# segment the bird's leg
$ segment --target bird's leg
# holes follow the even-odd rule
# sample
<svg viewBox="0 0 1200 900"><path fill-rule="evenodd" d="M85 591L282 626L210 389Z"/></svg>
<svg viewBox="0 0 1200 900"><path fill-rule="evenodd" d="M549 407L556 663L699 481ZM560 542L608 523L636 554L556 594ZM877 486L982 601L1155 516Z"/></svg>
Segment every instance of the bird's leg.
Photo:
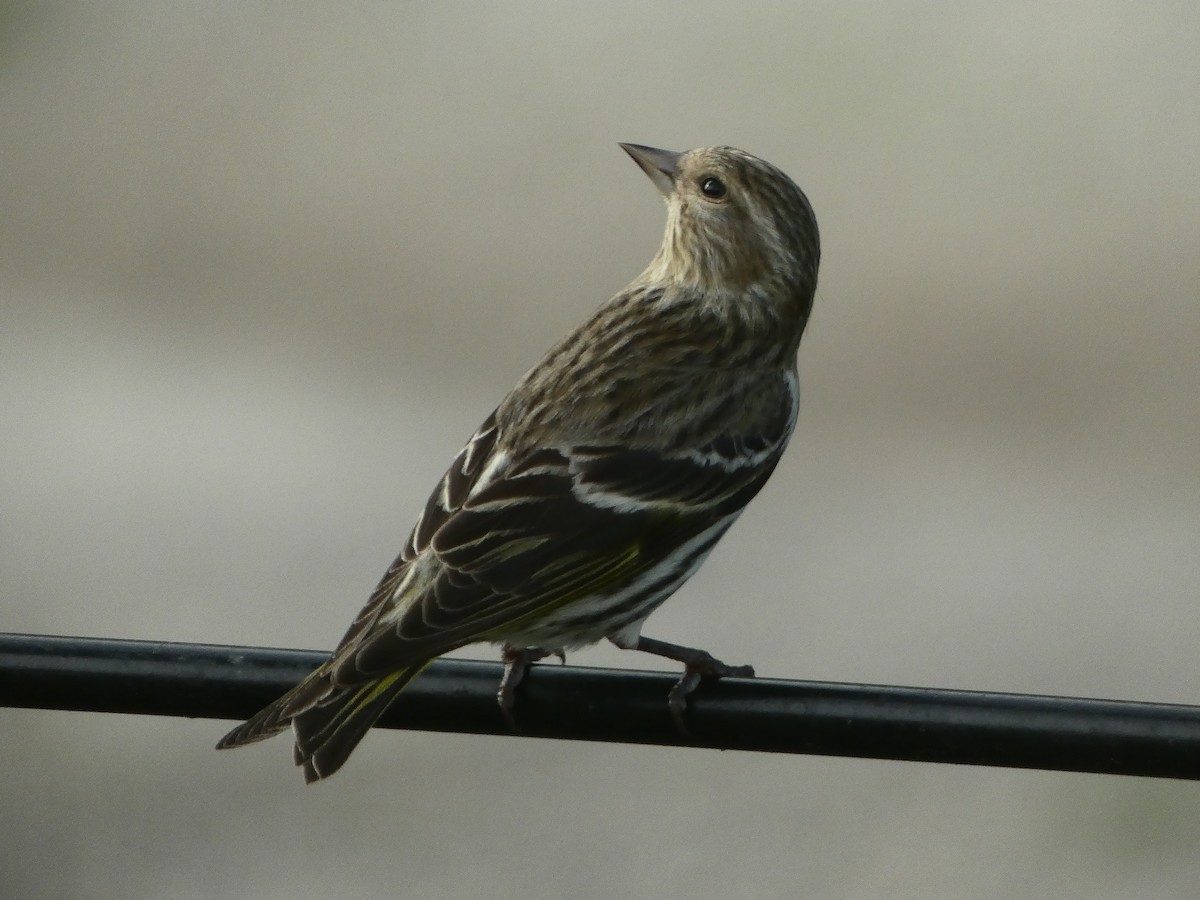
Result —
<svg viewBox="0 0 1200 900"><path fill-rule="evenodd" d="M730 666L717 659L705 650L686 647L644 637L639 637L634 649L682 662L685 666L684 674L667 695L672 715L682 733L688 733L684 720L688 697L700 683L703 677L721 678L726 677L754 677L753 666Z"/></svg>
<svg viewBox="0 0 1200 900"><path fill-rule="evenodd" d="M502 713L511 730L515 732L519 730L513 714L515 703L515 692L532 664L548 656L558 656L565 665L565 652L561 650L545 650L538 648L517 648L505 645L502 652L502 658L505 668L500 682L497 698Z"/></svg>

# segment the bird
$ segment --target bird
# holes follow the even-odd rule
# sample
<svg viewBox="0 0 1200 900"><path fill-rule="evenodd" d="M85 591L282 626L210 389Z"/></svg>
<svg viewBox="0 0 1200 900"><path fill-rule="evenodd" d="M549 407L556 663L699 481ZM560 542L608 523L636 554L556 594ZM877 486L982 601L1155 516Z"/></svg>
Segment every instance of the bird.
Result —
<svg viewBox="0 0 1200 900"><path fill-rule="evenodd" d="M533 662L605 641L683 663L684 671L665 704L682 726L688 696L704 678L752 677L752 666L729 666L705 651L642 636L645 619L694 573L773 472L793 433L798 407L797 352L813 304L820 254L817 222L806 194L779 168L743 150L724 145L677 152L621 143L666 200L667 222L661 246L641 274L553 347L526 373L470 438L433 491L403 548L329 658L287 693L220 739L218 749L242 746L292 728L295 760L309 784L334 774L393 700L434 658L471 643L499 644L504 668L497 695L501 710L512 725L517 687Z"/></svg>

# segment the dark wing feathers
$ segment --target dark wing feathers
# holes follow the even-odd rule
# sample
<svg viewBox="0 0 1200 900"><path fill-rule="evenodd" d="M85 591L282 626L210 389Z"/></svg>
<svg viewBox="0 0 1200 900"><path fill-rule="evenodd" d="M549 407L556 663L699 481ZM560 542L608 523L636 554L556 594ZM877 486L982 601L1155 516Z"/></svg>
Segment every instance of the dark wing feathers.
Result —
<svg viewBox="0 0 1200 900"><path fill-rule="evenodd" d="M646 530L649 511L627 516L581 502L574 495L566 458L560 455L557 475L541 472L500 479L474 495L434 533L428 550L436 557L436 572L419 596L410 602L395 621L381 622L344 654L350 666L338 666L338 683L380 674L408 661L427 658L464 644L488 638L491 633L518 625L522 620L619 581L639 563L639 541Z"/></svg>
<svg viewBox="0 0 1200 900"><path fill-rule="evenodd" d="M520 454L504 449L493 413L461 452L429 499L409 541L335 654L330 667L336 686L352 685L479 640L502 640L504 632L575 599L616 588L659 562L682 542L744 506L765 483L790 436L791 416L782 413L790 403L771 404L782 412L769 417L765 428L748 433L720 433L701 446L670 452L614 446L542 447Z"/></svg>
<svg viewBox="0 0 1200 900"><path fill-rule="evenodd" d="M459 453L431 495L397 563L413 560L427 547L432 537L448 518L462 506L486 465L495 452L498 433L494 411L483 423L472 438Z"/></svg>
<svg viewBox="0 0 1200 900"><path fill-rule="evenodd" d="M653 567L684 542L744 506L769 477L790 435L791 419L783 409L788 403L770 402L781 413L757 418L760 428L717 434L702 445L671 452L598 445L538 449L508 458L492 415L463 449L432 494L405 547L384 576L329 661L277 702L226 736L220 746L231 746L272 735L294 719L308 778L332 771L392 697L433 657L474 641L503 639L503 633L574 600L620 587ZM354 735L355 740L325 740L333 733Z"/></svg>
<svg viewBox="0 0 1200 900"><path fill-rule="evenodd" d="M665 457L652 451L614 448L584 448L575 458L578 488L585 495L592 490L599 496L619 497L630 503L660 504L665 508L699 508L716 510L723 514L743 507L750 498L762 485L778 457L763 470L766 458L754 465L736 465L737 460L699 455Z"/></svg>

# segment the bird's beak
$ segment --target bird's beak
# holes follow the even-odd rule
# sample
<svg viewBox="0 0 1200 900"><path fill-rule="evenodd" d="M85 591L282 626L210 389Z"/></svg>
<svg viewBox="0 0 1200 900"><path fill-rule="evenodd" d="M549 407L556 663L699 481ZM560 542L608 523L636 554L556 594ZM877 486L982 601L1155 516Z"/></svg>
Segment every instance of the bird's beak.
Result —
<svg viewBox="0 0 1200 900"><path fill-rule="evenodd" d="M679 161L683 154L630 143L620 143L619 146L628 153L631 157L650 178L665 198L669 197L674 189L674 181L677 174Z"/></svg>

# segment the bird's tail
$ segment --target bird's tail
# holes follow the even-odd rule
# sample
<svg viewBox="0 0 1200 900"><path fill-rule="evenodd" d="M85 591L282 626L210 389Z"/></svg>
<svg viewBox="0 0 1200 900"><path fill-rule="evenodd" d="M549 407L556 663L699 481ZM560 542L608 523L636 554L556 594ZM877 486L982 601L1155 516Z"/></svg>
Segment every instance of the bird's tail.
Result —
<svg viewBox="0 0 1200 900"><path fill-rule="evenodd" d="M296 765L303 767L306 782L310 783L334 774L399 693L425 667L420 665L397 671L360 684L343 687L333 685L328 668L323 666L279 699L224 736L217 744L218 749L233 748L268 738L292 726L295 736L293 757Z"/></svg>
<svg viewBox="0 0 1200 900"><path fill-rule="evenodd" d="M329 777L342 766L352 751L404 687L425 667L416 666L394 672L363 684L336 689L311 708L293 717L292 724L295 735L294 762L303 767L306 783Z"/></svg>

